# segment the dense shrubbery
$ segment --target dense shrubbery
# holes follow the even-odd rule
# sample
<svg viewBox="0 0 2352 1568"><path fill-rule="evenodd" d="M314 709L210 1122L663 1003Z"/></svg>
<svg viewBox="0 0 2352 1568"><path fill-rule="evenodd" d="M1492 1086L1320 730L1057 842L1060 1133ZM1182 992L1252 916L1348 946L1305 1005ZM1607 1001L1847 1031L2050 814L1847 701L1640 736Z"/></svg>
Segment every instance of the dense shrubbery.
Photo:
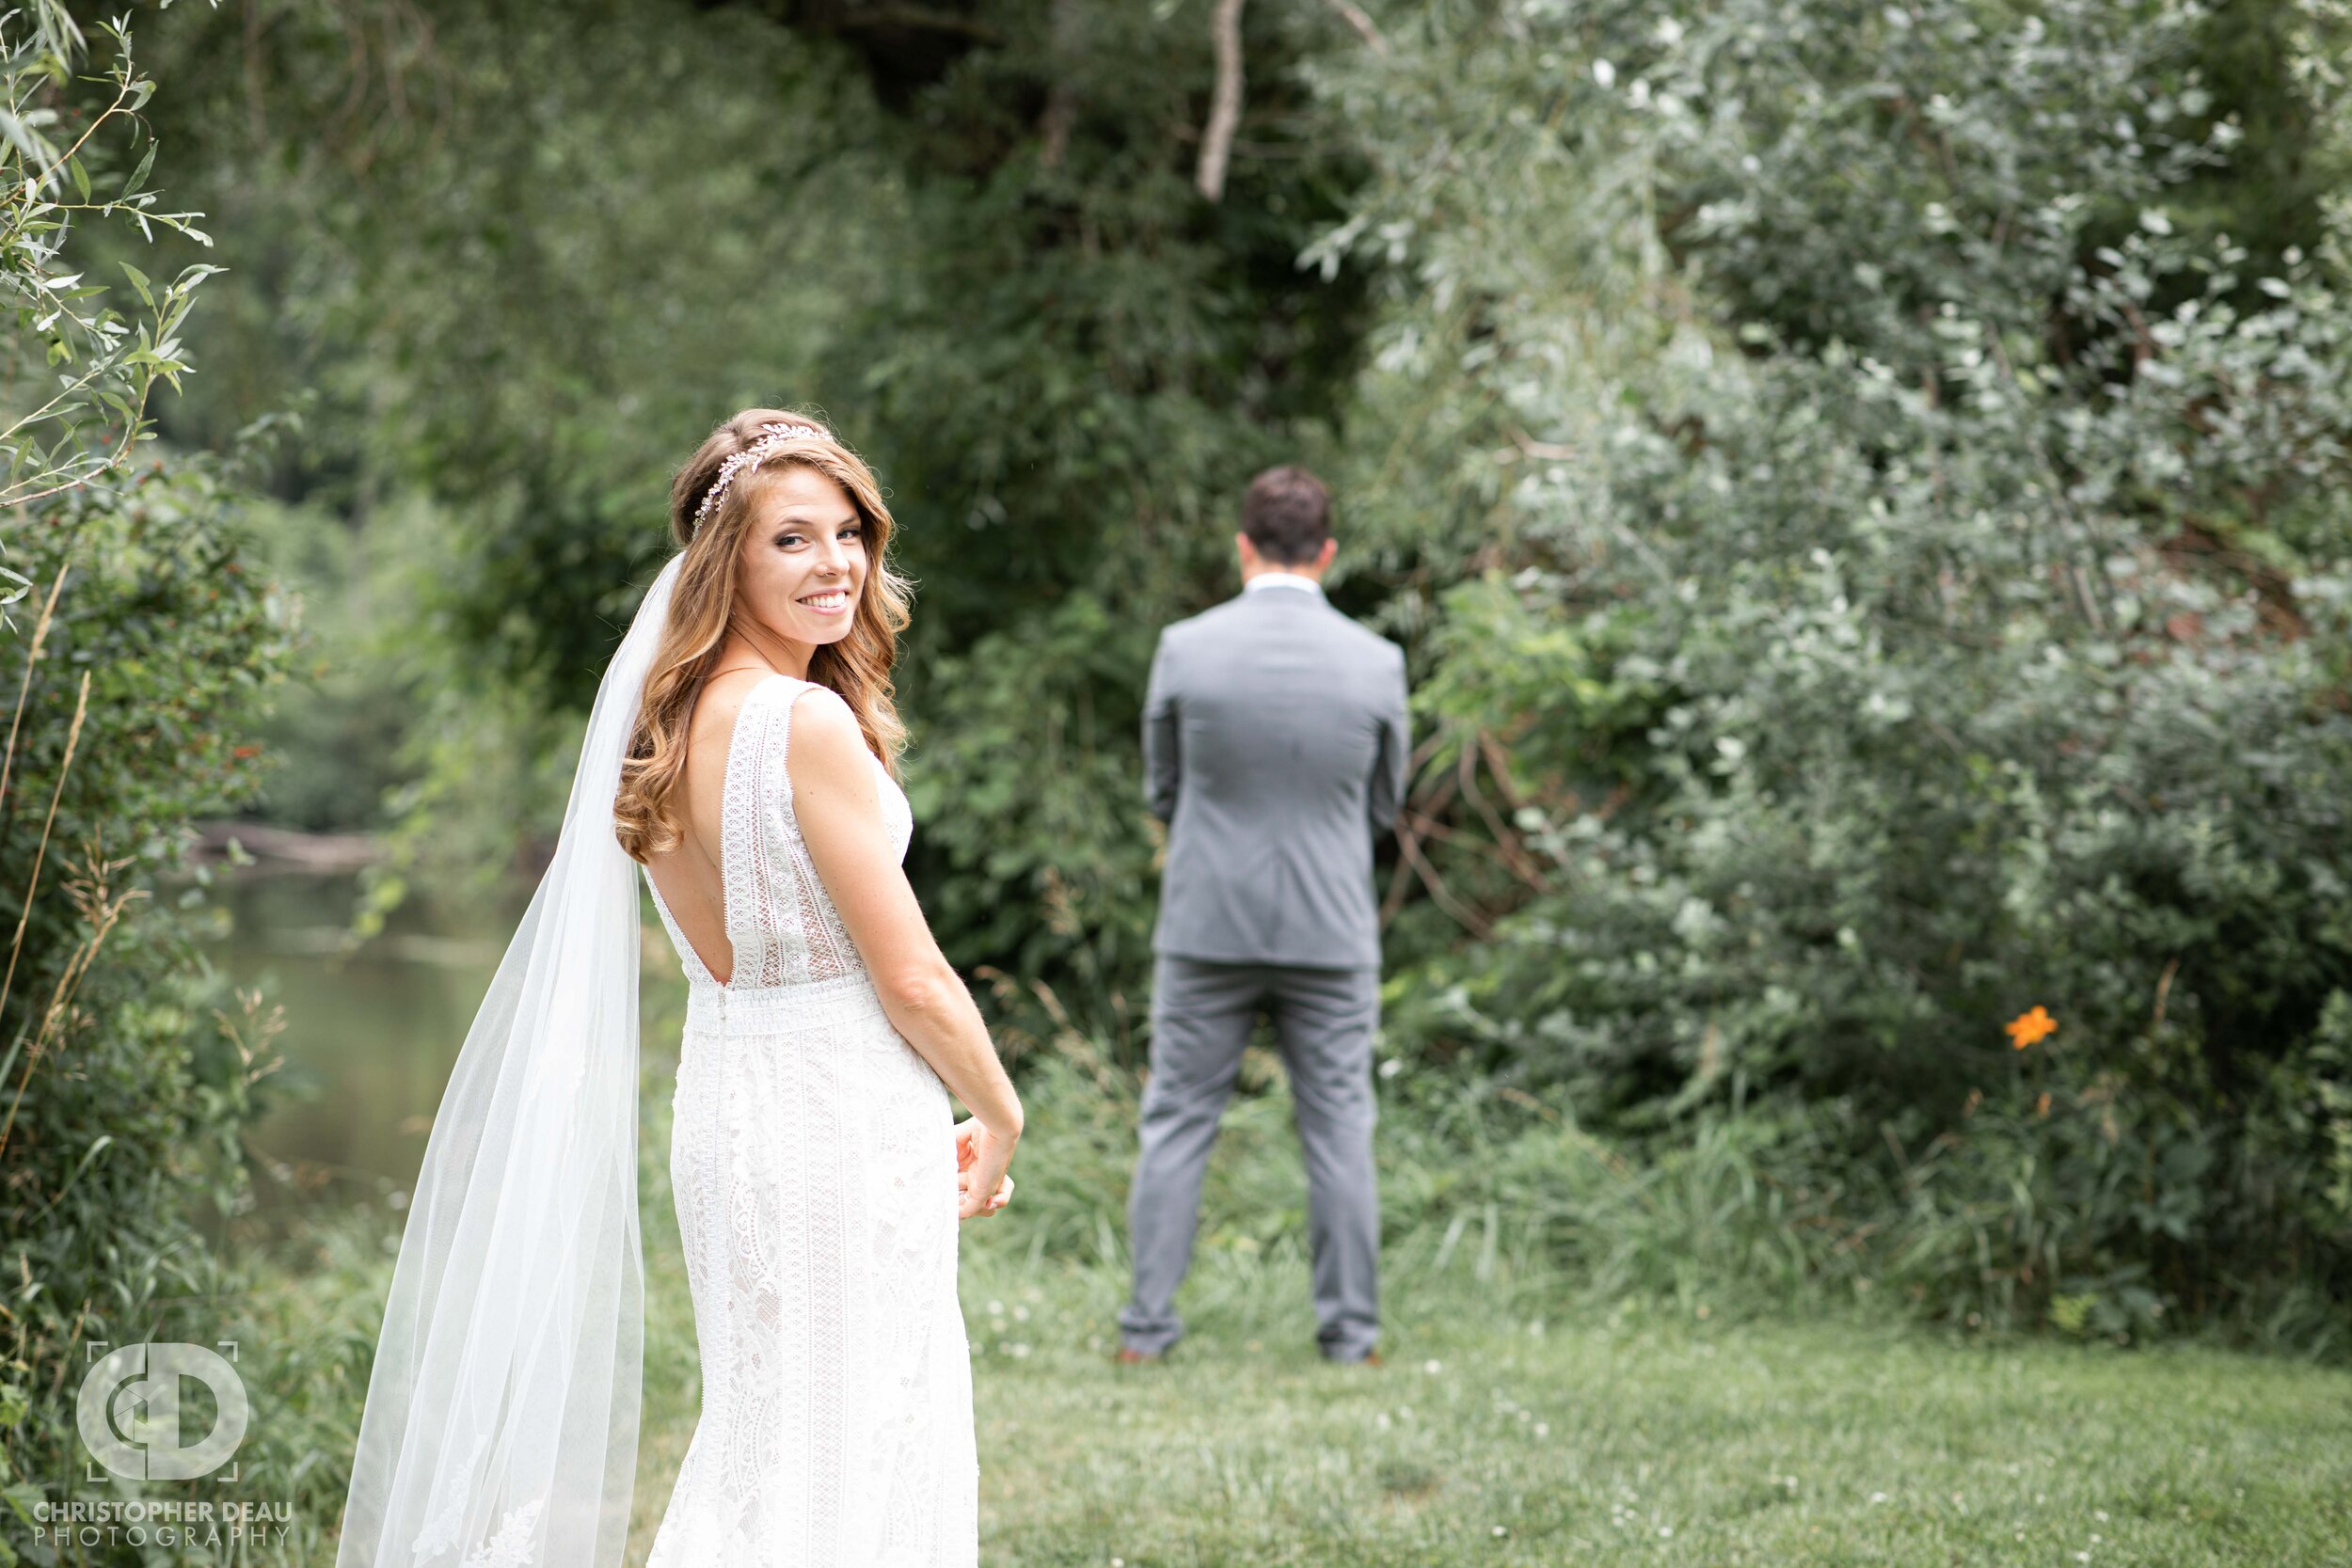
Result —
<svg viewBox="0 0 2352 1568"><path fill-rule="evenodd" d="M157 21L175 91L159 106L194 188L237 213L244 251L273 260L218 280L233 304L198 323L199 347L240 367L175 411L192 435L215 439L302 383L322 388L314 442L284 475L288 494L366 519L391 485L427 490L447 519L411 645L389 656L423 690L408 847L470 868L491 863L479 836L448 828L471 800L511 839L548 821L569 772L550 767L531 801L477 787L482 754L522 744L560 753L629 602L667 546L660 519L669 469L719 418L750 402L821 407L885 476L920 604L899 678L921 732L908 781L929 822L913 862L950 956L1041 978L1106 1030L1147 974L1151 832L1132 768L1151 634L1226 582L1223 526L1248 474L1320 443L1348 391L1365 297L1355 274L1328 281L1294 265L1357 177L1350 141L1318 118L1292 67L1346 32L1316 7L1249 10L1253 123L1222 206L1193 192L1191 146L1213 71L1200 17L1096 0L980 0L872 26L854 8L710 8L646 0L564 16L527 0L438 4L357 21L325 0L301 0L253 29L194 7ZM273 271L279 253L304 258L288 298ZM280 341L297 321L317 341ZM534 112L512 113L523 79Z"/></svg>
<svg viewBox="0 0 2352 1568"><path fill-rule="evenodd" d="M2340 1021L2352 976L2344 783L2352 777L2352 532L2346 532L2344 254L2281 245L2274 272L2255 271L2242 240L2189 229L2169 201L2236 139L2195 71L2203 20L2188 8L1936 4L1843 13L1756 0L1691 21L1525 3L1432 27L1403 69L1345 83L1356 119L1391 127L1380 188L1349 232L1410 236L1422 286L1388 325L1384 394L1402 437L1462 450L1438 505L1486 509L1468 557L1375 496L1392 543L1456 581L1430 606L1420 709L1439 731L1422 795L1430 889L1473 937L1422 966L1401 1022L1411 1038L1670 1161L1727 1127L1760 1178L1746 1203L1798 1201L1816 1214L1808 1270L1883 1275L1949 1316L2146 1331L2163 1315L2288 1318L2299 1338L2340 1336L2352 1270ZM1449 109L1457 72L1549 115L1470 127ZM2058 1029L2019 1050L2002 1024L2040 1005Z"/></svg>
<svg viewBox="0 0 2352 1568"><path fill-rule="evenodd" d="M240 1133L263 1095L278 1021L262 997L233 993L200 958L200 895L159 905L157 876L183 866L189 819L247 800L261 766L246 736L286 664L294 633L284 602L246 565L237 515L246 476L220 457L152 458L145 403L156 385L188 369L175 336L203 266L159 284L128 268L128 288L93 283L75 222L104 216L172 227L198 214L163 213L141 187L153 153L134 118L153 86L132 71L127 38L110 29L94 62L61 8L42 5L4 24L8 134L0 162L10 195L0 228L13 320L4 433L7 575L23 587L7 612L5 764L0 768L0 896L12 933L0 989L0 1489L11 1514L0 1561L18 1561L16 1524L41 1499L84 1487L72 1410L87 1343L224 1337L217 1296L230 1275L215 1243L248 1190Z"/></svg>
<svg viewBox="0 0 2352 1568"><path fill-rule="evenodd" d="M203 458L150 467L116 491L74 490L10 531L11 561L44 586L66 576L33 669L24 656L39 614L24 615L8 686L28 685L15 736L0 877L14 908L32 890L30 917L6 1000L8 1140L0 1156L0 1234L7 1236L0 1341L0 1434L7 1478L54 1496L80 1476L72 1403L84 1341L224 1338L217 1297L231 1278L214 1245L248 1189L241 1131L259 1111L275 1061L273 1011L260 996L234 994L199 955L205 913L156 900L157 877L182 867L189 818L233 808L254 789L259 765L244 738L287 660L291 633L278 600L240 563L235 488Z"/></svg>

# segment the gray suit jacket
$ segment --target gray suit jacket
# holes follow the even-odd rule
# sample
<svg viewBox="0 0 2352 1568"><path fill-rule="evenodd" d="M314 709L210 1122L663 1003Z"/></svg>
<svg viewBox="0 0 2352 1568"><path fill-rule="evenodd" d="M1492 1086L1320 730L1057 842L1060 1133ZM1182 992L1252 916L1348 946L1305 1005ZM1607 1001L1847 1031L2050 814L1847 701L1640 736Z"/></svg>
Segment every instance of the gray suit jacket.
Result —
<svg viewBox="0 0 2352 1568"><path fill-rule="evenodd" d="M1161 954L1208 960L1343 968L1377 967L1381 955L1371 864L1374 836L1391 828L1404 792L1410 750L1403 650L1330 608L1319 593L1278 583L1250 591L1163 631L1151 667L1143 735L1147 802L1171 831L1153 947Z"/></svg>

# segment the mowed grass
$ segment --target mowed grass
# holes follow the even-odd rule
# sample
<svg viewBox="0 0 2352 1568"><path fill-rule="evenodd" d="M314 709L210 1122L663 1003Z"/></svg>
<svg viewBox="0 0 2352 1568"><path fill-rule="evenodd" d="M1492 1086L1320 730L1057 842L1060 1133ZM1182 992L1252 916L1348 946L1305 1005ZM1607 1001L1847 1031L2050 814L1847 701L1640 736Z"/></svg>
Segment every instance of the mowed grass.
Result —
<svg viewBox="0 0 2352 1568"><path fill-rule="evenodd" d="M982 1466L982 1562L993 1568L1266 1568L1279 1564L1410 1565L1797 1564L2332 1565L2352 1562L2352 1372L2203 1349L2130 1351L2044 1342L1971 1343L1870 1321L1708 1323L1661 1306L1544 1310L1542 1291L1485 1285L1462 1274L1391 1282L1383 1369L1332 1368L1314 1354L1303 1261L1291 1255L1207 1254L1183 1299L1192 1332L1164 1365L1122 1369L1109 1361L1123 1278L1110 1267L1032 1261L1015 1230L966 1227L964 1273ZM648 1369L641 1553L691 1429L695 1401L689 1343L665 1334Z"/></svg>
<svg viewBox="0 0 2352 1568"><path fill-rule="evenodd" d="M983 1560L992 1564L1206 1565L1911 1564L2342 1564L2352 1560L2352 1374L2205 1350L2125 1352L2046 1343L1972 1345L1894 1325L1753 1323L1715 1327L1629 1307L1540 1318L1454 1280L1391 1291L1386 1368L1330 1368L1313 1354L1303 1269L1271 1260L1213 1270L1187 1339L1163 1366L1118 1369L1105 1359L1118 1283L1096 1268L1044 1276L973 1246L967 1294L983 1465Z"/></svg>

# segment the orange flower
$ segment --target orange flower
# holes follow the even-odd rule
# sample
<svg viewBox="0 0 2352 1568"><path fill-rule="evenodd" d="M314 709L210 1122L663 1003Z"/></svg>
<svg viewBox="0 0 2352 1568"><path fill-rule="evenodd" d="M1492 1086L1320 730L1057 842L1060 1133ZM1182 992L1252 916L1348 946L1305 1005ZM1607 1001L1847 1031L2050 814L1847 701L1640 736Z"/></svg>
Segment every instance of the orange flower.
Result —
<svg viewBox="0 0 2352 1568"><path fill-rule="evenodd" d="M2003 1026L2013 1041L2015 1049L2022 1051L2044 1038L2057 1030L2058 1024L2042 1005L2038 1005Z"/></svg>

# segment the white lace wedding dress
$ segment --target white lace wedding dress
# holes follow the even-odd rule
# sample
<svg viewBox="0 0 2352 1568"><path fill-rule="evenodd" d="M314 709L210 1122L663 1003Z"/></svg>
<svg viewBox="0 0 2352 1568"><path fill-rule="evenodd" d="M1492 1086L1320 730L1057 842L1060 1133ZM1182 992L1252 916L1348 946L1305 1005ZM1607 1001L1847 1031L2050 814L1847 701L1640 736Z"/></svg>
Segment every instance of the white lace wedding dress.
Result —
<svg viewBox="0 0 2352 1568"><path fill-rule="evenodd" d="M949 1095L935 1072L891 1025L799 834L786 762L793 703L811 684L772 673L747 693L724 763L721 863L732 969L727 985L713 979L656 890L654 899L691 984L677 1081L671 1166L701 1354L702 1413L647 1561L651 1568L968 1568L977 1562L977 1465L967 1338L957 1294L958 1191ZM913 829L905 797L875 760L892 846L902 859Z"/></svg>

